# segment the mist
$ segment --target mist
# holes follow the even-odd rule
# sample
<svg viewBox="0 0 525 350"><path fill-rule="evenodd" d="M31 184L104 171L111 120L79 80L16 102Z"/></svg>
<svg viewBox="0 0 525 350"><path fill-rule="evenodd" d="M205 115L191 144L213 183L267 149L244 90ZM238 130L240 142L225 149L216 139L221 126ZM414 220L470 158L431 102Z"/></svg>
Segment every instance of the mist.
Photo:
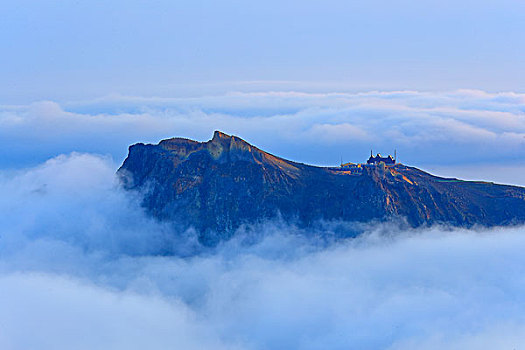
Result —
<svg viewBox="0 0 525 350"><path fill-rule="evenodd" d="M467 231L443 227L421 230L407 230L388 223L371 225L357 238L328 242L320 237L332 234L329 224L316 231L306 231L278 222L268 222L252 229L252 238L243 232L212 250L199 247L193 233L155 221L146 216L140 206L140 195L121 191L114 175L117 165L109 157L74 153L59 156L33 168L1 174L0 180L0 346L4 349L94 349L162 349L169 348L202 349L473 349L513 348L525 341L525 273L525 227L516 227Z"/></svg>

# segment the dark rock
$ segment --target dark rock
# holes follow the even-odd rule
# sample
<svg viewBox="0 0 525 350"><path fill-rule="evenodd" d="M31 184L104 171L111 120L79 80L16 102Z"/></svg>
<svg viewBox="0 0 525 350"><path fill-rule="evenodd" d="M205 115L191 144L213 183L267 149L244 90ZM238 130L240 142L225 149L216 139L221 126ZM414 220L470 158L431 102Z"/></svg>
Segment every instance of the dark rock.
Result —
<svg viewBox="0 0 525 350"><path fill-rule="evenodd" d="M236 137L216 131L212 140L203 143L177 137L162 141L157 145L134 144L129 149L129 155L118 171L125 189L144 191L143 205L150 214L162 220L172 221L185 227L193 226L199 233L202 242L211 245L228 238L241 224L251 224L277 217L301 226L309 226L321 221L342 221L365 222L403 217L412 227L440 224L462 227L511 225L525 222L525 188L497 184L436 177L413 167L397 164L393 166L365 165L357 173L296 163L269 154Z"/></svg>

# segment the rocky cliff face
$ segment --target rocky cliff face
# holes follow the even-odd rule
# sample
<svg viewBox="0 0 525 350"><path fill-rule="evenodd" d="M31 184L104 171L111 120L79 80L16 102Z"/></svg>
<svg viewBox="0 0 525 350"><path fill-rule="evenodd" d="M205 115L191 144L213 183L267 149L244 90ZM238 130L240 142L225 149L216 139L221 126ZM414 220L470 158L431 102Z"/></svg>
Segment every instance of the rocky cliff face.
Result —
<svg viewBox="0 0 525 350"><path fill-rule="evenodd" d="M143 205L149 213L162 220L169 220L181 225L195 227L200 234L201 241L206 244L213 244L222 239L227 239L240 225L255 223L278 216L300 225L308 226L320 220L338 220L364 222L401 217L414 227L439 223L461 227L506 225L525 222L525 188L436 177L418 169L399 164L392 167L376 166L364 166L358 174L297 163L273 156L236 137L216 131L212 140L203 143L181 138L163 140L157 145L134 144L129 149L129 155L118 172L126 189L144 191Z"/></svg>

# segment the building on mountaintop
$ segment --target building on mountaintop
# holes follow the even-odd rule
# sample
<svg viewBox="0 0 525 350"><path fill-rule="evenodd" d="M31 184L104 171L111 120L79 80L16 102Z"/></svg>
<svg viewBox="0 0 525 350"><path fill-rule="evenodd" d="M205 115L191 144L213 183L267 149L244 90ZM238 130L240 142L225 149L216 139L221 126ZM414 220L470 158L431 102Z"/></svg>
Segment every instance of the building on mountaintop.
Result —
<svg viewBox="0 0 525 350"><path fill-rule="evenodd" d="M396 160L397 156L395 151L395 155L393 158L390 154L386 157L382 157L382 156L379 152L374 158L373 153L371 149L371 154L369 159L367 160L367 164L372 165L376 165L381 163L382 162L386 164L384 165L392 165L396 164Z"/></svg>

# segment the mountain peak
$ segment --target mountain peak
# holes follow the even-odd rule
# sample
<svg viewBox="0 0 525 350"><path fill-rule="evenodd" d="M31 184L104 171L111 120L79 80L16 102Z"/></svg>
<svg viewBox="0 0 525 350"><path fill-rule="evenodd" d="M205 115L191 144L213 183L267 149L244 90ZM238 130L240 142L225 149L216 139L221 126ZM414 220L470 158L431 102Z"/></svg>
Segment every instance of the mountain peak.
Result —
<svg viewBox="0 0 525 350"><path fill-rule="evenodd" d="M262 152L237 136L229 135L219 131L215 131L213 137L210 141L206 142L206 147L212 155L216 158L225 153L228 154L235 154L238 156L242 156L243 153L251 153L254 151Z"/></svg>
<svg viewBox="0 0 525 350"><path fill-rule="evenodd" d="M229 135L220 131L216 130L217 131L214 131L213 137L211 141L214 142L214 141L216 142L220 140L226 139L230 139L234 137L234 136Z"/></svg>

